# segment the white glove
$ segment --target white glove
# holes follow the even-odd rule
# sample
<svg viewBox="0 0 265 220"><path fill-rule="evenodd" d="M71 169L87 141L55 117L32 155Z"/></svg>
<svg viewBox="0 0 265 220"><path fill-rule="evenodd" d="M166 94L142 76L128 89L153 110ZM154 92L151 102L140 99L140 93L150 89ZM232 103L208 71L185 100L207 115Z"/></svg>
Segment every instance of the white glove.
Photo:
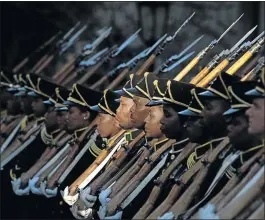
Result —
<svg viewBox="0 0 265 220"><path fill-rule="evenodd" d="M106 189L99 194L99 200L102 206L106 206L109 202L111 199L107 197L110 195L110 194L112 190L111 191L111 187L110 187Z"/></svg>
<svg viewBox="0 0 265 220"><path fill-rule="evenodd" d="M220 219L219 216L218 217L215 213L216 206L210 203L208 204L204 207L199 210L199 213L200 219L211 219L218 220Z"/></svg>
<svg viewBox="0 0 265 220"><path fill-rule="evenodd" d="M107 211L107 207L105 206L100 206L99 211L97 213L99 217L101 220L104 219L105 219L106 213Z"/></svg>
<svg viewBox="0 0 265 220"><path fill-rule="evenodd" d="M174 215L173 212L166 212L165 214L157 218L159 220L169 220L174 219Z"/></svg>
<svg viewBox="0 0 265 220"><path fill-rule="evenodd" d="M76 219L86 219L90 216L92 216L92 209L89 208L85 210L78 210L78 206L76 205L72 205L74 206L70 207L70 209L73 215Z"/></svg>
<svg viewBox="0 0 265 220"><path fill-rule="evenodd" d="M80 191L80 198L85 204L87 208L92 208L94 205L97 199L97 196L90 195L91 189L91 187L86 187L88 188L82 189Z"/></svg>
<svg viewBox="0 0 265 220"><path fill-rule="evenodd" d="M36 186L37 181L38 183L39 177L34 177L34 178L29 180L29 187L32 193L38 195L42 195L42 193L39 187L38 189Z"/></svg>
<svg viewBox="0 0 265 220"><path fill-rule="evenodd" d="M21 185L21 179L19 178L17 179L16 179L12 181L11 182L14 193L19 196L28 195L29 195L30 189L28 185L25 189L20 189Z"/></svg>
<svg viewBox="0 0 265 220"><path fill-rule="evenodd" d="M69 196L69 188L68 186L63 190L65 191L60 191L64 201L69 205L71 206L78 200L79 196L79 194L77 193L73 196Z"/></svg>
<svg viewBox="0 0 265 220"><path fill-rule="evenodd" d="M47 181L44 181L43 183L42 181L40 187L41 191L45 197L49 198L54 197L57 195L58 190L57 186L56 188L52 190L53 189L48 189L46 188L47 184Z"/></svg>
<svg viewBox="0 0 265 220"><path fill-rule="evenodd" d="M122 215L123 211L119 211L119 212L112 216L105 217L105 219L113 220L111 219L116 220L123 218L122 217Z"/></svg>

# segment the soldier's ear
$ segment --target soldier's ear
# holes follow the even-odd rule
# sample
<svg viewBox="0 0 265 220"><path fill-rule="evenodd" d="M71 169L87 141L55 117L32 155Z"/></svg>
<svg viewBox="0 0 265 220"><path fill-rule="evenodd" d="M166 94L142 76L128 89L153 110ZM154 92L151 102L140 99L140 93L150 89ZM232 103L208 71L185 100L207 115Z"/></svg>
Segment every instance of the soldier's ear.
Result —
<svg viewBox="0 0 265 220"><path fill-rule="evenodd" d="M90 113L91 112L87 111L83 113L84 119L84 120L88 120L90 117Z"/></svg>

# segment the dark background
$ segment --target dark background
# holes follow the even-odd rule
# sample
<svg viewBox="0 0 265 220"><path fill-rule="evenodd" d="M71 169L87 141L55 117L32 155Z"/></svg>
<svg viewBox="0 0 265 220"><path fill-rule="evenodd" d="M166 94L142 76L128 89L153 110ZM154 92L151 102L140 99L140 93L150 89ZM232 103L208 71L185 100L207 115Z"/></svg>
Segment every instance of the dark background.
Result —
<svg viewBox="0 0 265 220"><path fill-rule="evenodd" d="M240 14L245 13L244 17L241 20L229 33L209 56L214 54L223 49L231 48L246 32L255 25L259 23L259 27L256 31L249 39L253 39L259 33L264 30L264 2L194 2L1 2L1 67L11 68L28 55L45 41L59 30L66 31L78 21L86 22L89 26L88 31L82 36L80 45L75 45L69 53L62 58L57 58L57 65L53 68L59 68L59 64L67 62L67 56L78 53L84 44L90 42L95 36L96 31L104 26L113 26L113 31L108 43L121 43L135 31L140 27L144 30L141 32L140 39L136 42L120 56L116 58L118 63L142 50L146 46L150 45L166 32L171 35L187 17L195 10L196 14L190 23L180 34L178 38L171 47L166 50L161 59L174 54L202 34L206 35L205 36L196 50L197 53L212 40L219 37L220 35ZM207 58L205 62L209 61Z"/></svg>

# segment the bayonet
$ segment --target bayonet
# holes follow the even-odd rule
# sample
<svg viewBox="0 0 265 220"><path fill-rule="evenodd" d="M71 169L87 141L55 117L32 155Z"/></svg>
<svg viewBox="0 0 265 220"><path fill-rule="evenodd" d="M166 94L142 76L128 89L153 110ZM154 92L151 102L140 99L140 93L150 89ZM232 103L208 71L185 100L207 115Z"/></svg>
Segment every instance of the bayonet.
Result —
<svg viewBox="0 0 265 220"><path fill-rule="evenodd" d="M204 35L201 36L194 41L188 46L180 53L176 55L175 55L168 59L169 63L170 62L174 61L181 57L187 52L202 39Z"/></svg>
<svg viewBox="0 0 265 220"><path fill-rule="evenodd" d="M99 60L101 56L109 50L108 46L107 48L104 49L100 51L93 56L87 60L85 61L81 61L79 64L79 66L83 66L87 67L95 64Z"/></svg>
<svg viewBox="0 0 265 220"><path fill-rule="evenodd" d="M63 39L59 40L57 44L60 45L62 45L65 41L75 30L80 24L79 20L75 25L75 26L70 29L62 38Z"/></svg>
<svg viewBox="0 0 265 220"><path fill-rule="evenodd" d="M149 55L163 40L167 37L167 34L166 34L160 38L149 50L147 54Z"/></svg>
<svg viewBox="0 0 265 220"><path fill-rule="evenodd" d="M263 37L265 32L264 31L256 37L251 43L251 45L253 45L262 37Z"/></svg>
<svg viewBox="0 0 265 220"><path fill-rule="evenodd" d="M129 69L129 66L133 64L134 62L138 62L138 60L142 59L144 56L145 58L146 52L150 49L149 48L145 49L145 50L141 52L126 63L122 63L120 64L115 68L111 71L106 74L110 77L113 77L114 75L117 71L128 67Z"/></svg>
<svg viewBox="0 0 265 220"><path fill-rule="evenodd" d="M84 55L89 55L85 53L87 53L87 50L91 53L90 51L96 50L94 49L105 39L109 36L112 30L112 27L111 27L109 28L99 35L96 40L93 41L93 42L86 45L85 46L83 49L84 53Z"/></svg>
<svg viewBox="0 0 265 220"><path fill-rule="evenodd" d="M214 46L218 44L221 39L227 34L242 17L245 14L242 14L239 18L230 25L220 37L216 40L216 39L211 42L205 49L200 52L199 57L201 59L205 56L208 51L214 48Z"/></svg>
<svg viewBox="0 0 265 220"><path fill-rule="evenodd" d="M170 66L161 70L161 72L165 73L170 71L177 67L179 65L193 55L195 52L190 52L190 53L186 55Z"/></svg>
<svg viewBox="0 0 265 220"><path fill-rule="evenodd" d="M122 52L122 50L123 50L137 38L138 34L141 30L142 29L139 29L131 36L122 44L114 51L112 52L111 56L112 58L117 56L118 54Z"/></svg>
<svg viewBox="0 0 265 220"><path fill-rule="evenodd" d="M76 41L85 30L86 30L88 26L86 25L84 25L81 29L68 40L68 42L67 42L64 44L63 44L61 49L59 53L60 53L60 55L65 52L68 48L72 46L75 41L76 43Z"/></svg>

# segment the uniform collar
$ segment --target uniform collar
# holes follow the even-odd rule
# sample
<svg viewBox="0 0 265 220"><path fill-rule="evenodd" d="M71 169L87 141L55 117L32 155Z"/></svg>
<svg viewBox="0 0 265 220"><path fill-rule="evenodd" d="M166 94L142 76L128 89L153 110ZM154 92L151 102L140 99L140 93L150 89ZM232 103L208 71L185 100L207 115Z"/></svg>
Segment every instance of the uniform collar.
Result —
<svg viewBox="0 0 265 220"><path fill-rule="evenodd" d="M153 145L154 150L156 151L161 147L169 140L171 139L166 138L162 140L157 142Z"/></svg>
<svg viewBox="0 0 265 220"><path fill-rule="evenodd" d="M138 129L133 129L131 130L130 130L124 133L125 140L128 142L129 142L136 138L142 131Z"/></svg>
<svg viewBox="0 0 265 220"><path fill-rule="evenodd" d="M177 142L172 145L172 149L171 149L170 153L180 153L183 149L185 146L185 145L189 143L189 138L187 138L182 140L181 140Z"/></svg>
<svg viewBox="0 0 265 220"><path fill-rule="evenodd" d="M257 146L251 148L245 151L242 151L240 154L240 161L242 165L245 162L258 151L262 148L264 147L264 140L263 143Z"/></svg>
<svg viewBox="0 0 265 220"><path fill-rule="evenodd" d="M73 132L75 133L73 135L74 139L78 139L83 133L85 131L89 128L86 126L86 127L79 129Z"/></svg>
<svg viewBox="0 0 265 220"><path fill-rule="evenodd" d="M38 125L42 123L45 119L45 117L40 117L36 119L36 124Z"/></svg>
<svg viewBox="0 0 265 220"><path fill-rule="evenodd" d="M201 158L208 150L213 149L222 141L226 138L225 137L221 137L221 138L212 139L212 140L201 145L195 148L195 156L197 160Z"/></svg>

